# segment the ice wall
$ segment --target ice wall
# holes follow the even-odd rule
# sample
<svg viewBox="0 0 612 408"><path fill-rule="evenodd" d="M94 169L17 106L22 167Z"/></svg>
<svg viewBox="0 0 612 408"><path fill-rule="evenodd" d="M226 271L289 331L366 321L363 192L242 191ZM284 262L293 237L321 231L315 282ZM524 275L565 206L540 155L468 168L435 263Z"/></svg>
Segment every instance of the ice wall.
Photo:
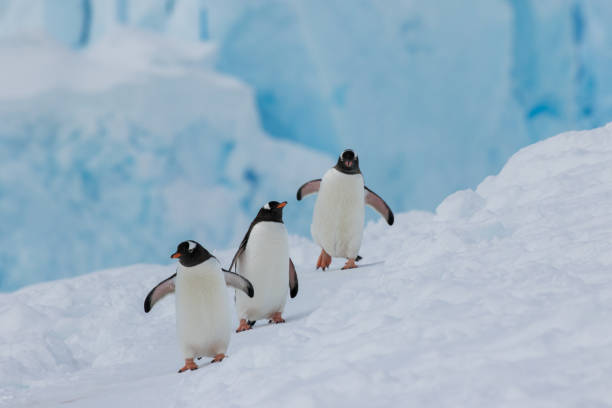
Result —
<svg viewBox="0 0 612 408"><path fill-rule="evenodd" d="M512 85L513 95L518 104L530 140L537 140L548 134L576 127L594 127L611 116L610 104L600 97L598 88L609 82L608 76L597 72L596 65L598 56L609 54L609 45L602 44L594 45L602 40L602 34L610 39L610 29L600 26L604 21L600 8L604 3L573 1L551 1L531 2L523 0L510 0L512 15Z"/></svg>
<svg viewBox="0 0 612 408"><path fill-rule="evenodd" d="M253 191L260 197L289 192L305 178L316 177L340 149L350 145L359 152L366 182L397 210L432 209L450 192L477 185L485 175L497 172L509 156L524 145L569 129L590 128L612 120L612 28L612 4L606 0L520 0L422 1L257 0L65 0L0 0L0 56L3 68L0 84L3 169L27 167L18 188L11 172L2 175L0 191L3 197L4 240L27 245L31 230L40 235L63 227L34 219L61 219L48 206L24 204L32 194L45 203L61 195L57 210L67 217L69 207L102 215L89 222L89 241L113 223L100 223L112 206L101 197L114 193L126 209L141 202L127 192L140 191L150 204L134 208L130 226L159 233L168 227L177 238L181 228L169 227L167 206L157 206L169 196L169 175L191 174L187 185L197 185L202 196L221 195L237 206L237 224L241 226L259 204L246 203ZM104 252L99 261L83 261L78 268L50 250L46 258L62 262L45 272L28 255L0 255L1 264L14 272L27 262L32 278L134 262L126 252ZM86 167L82 154L98 157L107 139L116 134L118 161L140 169L142 177L129 179L129 187L97 182L100 173L106 181L111 168ZM278 158L259 148L261 139L278 149L292 148L292 162L281 161L289 168L299 168L286 185L264 180L260 174ZM219 246L229 246L240 227L227 231L220 217L212 217L198 226ZM182 159L160 159L179 139L197 139L196 148L206 150L207 162L190 149ZM293 210L291 231L308 234L308 203L301 211ZM156 33L156 40L144 40L128 49L116 46L146 33ZM57 185L83 186L78 201L62 193ZM46 44L32 52L23 51L24 44L37 44L48 37L69 48ZM250 152L255 164L229 161L235 151ZM201 55L188 44L215 48L214 58ZM65 139L79 146L96 141L97 148L65 149ZM56 156L75 164L54 172ZM121 227L100 236L125 235L126 219ZM302 154L319 158L312 167ZM235 83L235 87L215 85L209 91L209 83ZM33 147L40 138L47 140L45 147ZM64 241L72 245L79 237L70 235ZM159 262L144 255L139 260ZM117 97L129 102L116 104ZM42 157L49 151L54 159ZM239 121L242 131L233 129Z"/></svg>
<svg viewBox="0 0 612 408"><path fill-rule="evenodd" d="M331 153L348 144L368 154L363 166L372 184L382 186L382 192L397 208L432 208L449 192L477 183L486 174L498 171L502 163L519 147L568 129L593 127L609 121L612 116L609 75L612 31L606 23L612 4L604 1L531 1L527 0L475 1L464 2L442 1L351 2L331 1L259 2L246 8L243 2L232 2L236 17L211 35L220 45L218 68L246 80L256 90L259 113L264 127L273 136L299 141ZM221 6L212 3L208 6L213 17Z"/></svg>
<svg viewBox="0 0 612 408"><path fill-rule="evenodd" d="M0 63L11 77L0 80L5 98L0 97L0 251L0 288L7 290L32 282L73 275L129 262L167 262L176 245L184 239L197 239L212 250L238 244L256 211L268 200L290 200L300 184L327 167L333 159L289 142L272 139L261 131L251 89L235 79L213 72L210 67L215 50L207 44L183 44L140 32L122 31L113 33L84 52L74 52L39 37L5 46L0 53ZM295 216L301 213L294 203L287 208L288 226L305 231L308 219ZM28 66L44 67L46 81L40 78L41 69L28 70Z"/></svg>
<svg viewBox="0 0 612 408"><path fill-rule="evenodd" d="M521 146L568 129L593 127L608 121L612 113L609 72L612 31L607 23L612 7L606 0L473 0L468 2L438 1L424 2L397 0L383 2L361 1L348 3L336 0L257 1L167 0L72 0L60 5L40 0L7 1L0 15L0 33L9 34L37 28L74 47L87 47L118 25L159 32L165 35L190 41L211 40L220 47L216 69L239 78L253 87L259 119L265 131L273 137L290 140L333 155L348 145L361 152L367 177L396 208L432 208L449 192L477 184L484 175L498 171L502 163Z"/></svg>

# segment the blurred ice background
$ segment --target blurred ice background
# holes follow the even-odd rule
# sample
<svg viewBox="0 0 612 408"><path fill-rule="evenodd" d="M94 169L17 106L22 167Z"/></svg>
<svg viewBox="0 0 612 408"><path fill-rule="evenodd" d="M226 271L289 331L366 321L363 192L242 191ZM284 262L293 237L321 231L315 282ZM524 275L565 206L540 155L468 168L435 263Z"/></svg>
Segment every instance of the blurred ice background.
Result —
<svg viewBox="0 0 612 408"><path fill-rule="evenodd" d="M566 130L592 128L612 120L612 3L608 0L403 0L370 1L308 0L0 0L0 290L11 290L33 282L75 275L102 268L145 262L163 263L179 241L193 237L212 250L236 246L257 209L268 200L290 200L285 219L290 232L308 235L313 199L297 204L293 198L297 187L304 181L321 176L344 147L355 148L368 185L385 198L396 212L412 209L433 209L450 192L477 185L487 174L496 173L510 155L523 146Z"/></svg>

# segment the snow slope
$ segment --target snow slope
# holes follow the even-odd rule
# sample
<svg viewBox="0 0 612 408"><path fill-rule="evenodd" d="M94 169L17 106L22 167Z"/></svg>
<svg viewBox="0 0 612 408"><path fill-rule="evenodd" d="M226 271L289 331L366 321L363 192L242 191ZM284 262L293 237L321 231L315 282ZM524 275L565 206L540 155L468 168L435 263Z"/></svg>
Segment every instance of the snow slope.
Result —
<svg viewBox="0 0 612 408"><path fill-rule="evenodd" d="M612 305L612 124L595 130L565 133L516 152L497 176L488 177L474 190L459 191L446 198L433 213L415 211L398 215L392 228L381 221L367 225L362 252L367 267L349 271L313 271L318 249L305 238L291 237L291 251L300 279L300 294L286 307L287 324L274 326L259 323L252 331L233 336L228 359L218 365L203 364L199 371L177 375L181 363L176 342L172 299L163 299L148 316L141 310L145 294L156 283L173 272L174 266L141 265L98 272L72 279L35 285L0 297L0 403L6 406L67 406L90 407L127 406L173 407L222 406L314 407L319 406L544 407L603 407L612 405L612 359L612 327L609 322ZM233 252L214 251L227 264ZM176 243L168 242L168 255Z"/></svg>

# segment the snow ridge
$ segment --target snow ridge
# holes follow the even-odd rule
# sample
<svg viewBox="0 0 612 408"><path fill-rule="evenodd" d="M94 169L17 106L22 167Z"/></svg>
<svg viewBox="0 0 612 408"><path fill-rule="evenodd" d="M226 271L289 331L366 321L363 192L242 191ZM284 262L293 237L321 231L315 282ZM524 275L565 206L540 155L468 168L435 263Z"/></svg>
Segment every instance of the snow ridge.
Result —
<svg viewBox="0 0 612 408"><path fill-rule="evenodd" d="M433 213L415 211L398 215L394 226L388 227L382 220L367 225L362 249L363 263L372 265L349 271L313 271L318 249L307 239L291 236L291 253L300 278L300 295L287 303L287 324L274 326L258 323L252 331L233 336L227 360L184 375L174 373L181 363L175 338L173 301L164 298L148 316L142 310L142 302L149 288L175 271L173 266L140 265L98 272L77 278L31 286L11 294L0 295L0 384L0 403L13 407L34 405L59 406L70 401L80 407L121 406L147 404L152 407L238 406L301 407L330 406L424 406L441 407L610 406L612 397L609 385L612 378L612 327L607 323L612 306L612 125L590 131L565 133L528 147L514 155L499 174L483 181L475 191L467 190L450 195ZM232 251L214 251L225 266L231 258Z"/></svg>

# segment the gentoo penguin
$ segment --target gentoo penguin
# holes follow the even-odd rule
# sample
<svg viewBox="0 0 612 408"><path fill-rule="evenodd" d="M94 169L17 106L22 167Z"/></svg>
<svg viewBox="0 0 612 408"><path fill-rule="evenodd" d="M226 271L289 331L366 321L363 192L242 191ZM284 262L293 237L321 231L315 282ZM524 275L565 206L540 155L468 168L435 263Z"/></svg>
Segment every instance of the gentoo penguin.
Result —
<svg viewBox="0 0 612 408"><path fill-rule="evenodd" d="M365 204L372 207L383 216L390 226L394 223L394 214L384 200L364 185L363 177L359 167L359 160L357 155L353 150L347 149L340 155L336 165L327 171L321 179L311 180L300 187L297 192L297 201L307 196L319 192L315 204L311 229L311 233L314 240L322 249L317 262L317 270L320 266L324 270L330 265L332 256L347 258L347 262L342 269L355 268L361 243L365 216Z"/></svg>
<svg viewBox="0 0 612 408"><path fill-rule="evenodd" d="M240 323L236 332L251 329L257 320L266 318L275 323L283 323L282 313L286 302L288 289L292 299L298 294L298 279L293 263L289 257L288 234L282 219L282 211L287 202L270 201L261 208L252 222L237 251L230 265L230 272L234 266L238 274L248 279L253 285L256 290L256 296L249 298L240 292L236 291L236 308Z"/></svg>
<svg viewBox="0 0 612 408"><path fill-rule="evenodd" d="M254 292L253 287L248 280L234 273L222 270L217 259L197 242L191 240L180 243L175 253L170 256L180 261L176 273L153 288L146 297L143 310L148 313L156 302L169 293L176 292L176 318L178 339L186 364L178 371L194 370L198 368L194 361L195 357L207 356L215 358L211 362L220 362L225 356L231 333L231 304L225 286L228 285L245 292L251 298Z"/></svg>

